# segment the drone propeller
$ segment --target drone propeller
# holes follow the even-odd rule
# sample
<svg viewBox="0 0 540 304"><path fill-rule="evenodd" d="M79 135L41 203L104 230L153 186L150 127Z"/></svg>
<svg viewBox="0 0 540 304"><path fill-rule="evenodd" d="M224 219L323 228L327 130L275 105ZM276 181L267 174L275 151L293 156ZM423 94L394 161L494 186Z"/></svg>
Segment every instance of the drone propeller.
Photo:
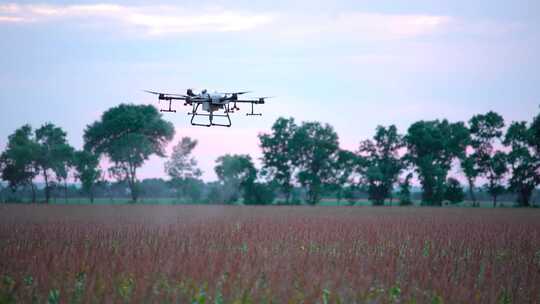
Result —
<svg viewBox="0 0 540 304"><path fill-rule="evenodd" d="M217 92L220 94L233 95L237 94L235 95L240 95L250 93L253 91L242 91L240 92Z"/></svg>
<svg viewBox="0 0 540 304"><path fill-rule="evenodd" d="M164 95L180 97L187 97L187 95L181 94L168 93L154 92L156 91L142 90L145 92L156 95Z"/></svg>
<svg viewBox="0 0 540 304"><path fill-rule="evenodd" d="M161 94L161 93L153 91L145 90L142 91L152 94L157 95Z"/></svg>

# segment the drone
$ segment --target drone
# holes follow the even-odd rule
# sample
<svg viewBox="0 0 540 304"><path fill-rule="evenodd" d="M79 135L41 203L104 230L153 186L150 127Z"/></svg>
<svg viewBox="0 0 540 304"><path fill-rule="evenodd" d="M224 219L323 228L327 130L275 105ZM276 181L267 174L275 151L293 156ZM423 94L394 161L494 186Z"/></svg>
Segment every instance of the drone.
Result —
<svg viewBox="0 0 540 304"><path fill-rule="evenodd" d="M158 102L164 101L168 102L168 108L160 109L160 112L176 112L172 107L172 101L183 101L185 106L192 106L192 111L187 113L191 116L191 124L195 126L216 126L231 127L231 120L229 114L239 110L237 103L251 103L251 112L246 114L248 116L262 116L262 113L254 113L254 105L259 104L264 104L266 99L272 97L260 97L250 100L239 100L239 95L250 93L249 91L231 92L218 92L210 93L205 89L196 95L192 89L187 89L186 94L176 94L159 92L144 90L146 92L158 96ZM225 123L217 123L213 121L215 117L223 118L227 118ZM208 117L207 123L201 123L199 117Z"/></svg>

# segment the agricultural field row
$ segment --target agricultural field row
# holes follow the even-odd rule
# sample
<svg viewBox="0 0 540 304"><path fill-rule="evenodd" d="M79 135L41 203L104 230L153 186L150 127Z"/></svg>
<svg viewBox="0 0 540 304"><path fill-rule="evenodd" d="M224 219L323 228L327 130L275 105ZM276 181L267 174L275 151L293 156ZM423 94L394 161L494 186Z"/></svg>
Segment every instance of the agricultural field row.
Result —
<svg viewBox="0 0 540 304"><path fill-rule="evenodd" d="M101 206L0 205L0 303L106 303L110 302L153 303L476 303L532 303L540 301L540 212L534 209L413 208L285 207L191 206L159 206L137 205Z"/></svg>

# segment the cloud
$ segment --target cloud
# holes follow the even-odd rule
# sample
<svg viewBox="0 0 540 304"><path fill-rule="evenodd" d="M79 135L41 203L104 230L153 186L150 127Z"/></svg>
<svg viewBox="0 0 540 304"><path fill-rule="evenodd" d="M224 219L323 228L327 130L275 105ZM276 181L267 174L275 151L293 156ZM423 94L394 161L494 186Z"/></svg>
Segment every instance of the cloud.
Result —
<svg viewBox="0 0 540 304"><path fill-rule="evenodd" d="M296 39L306 39L324 36L331 36L334 38L344 38L348 40L389 40L414 37L424 35L431 34L446 28L452 21L451 17L446 16L415 14L386 14L367 12L348 12L330 16L284 16L279 24L284 25L281 32L284 37L288 37Z"/></svg>
<svg viewBox="0 0 540 304"><path fill-rule="evenodd" d="M273 17L268 14L260 14L244 11L236 11L217 8L194 11L172 6L128 6L113 4L67 5L49 5L29 4L25 5L13 4L0 5L0 23L29 22L51 22L68 19L76 19L80 21L91 23L100 23L104 21L110 21L121 25L129 29L136 29L141 30L148 35L158 35L199 32L222 32L245 31L270 23Z"/></svg>
<svg viewBox="0 0 540 304"><path fill-rule="evenodd" d="M101 24L109 22L123 26L125 30L132 30L153 36L200 32L226 32L247 31L257 29L269 34L275 34L283 38L290 37L296 39L330 35L343 36L353 39L395 39L411 37L432 33L442 28L451 21L451 17L420 14L386 14L367 12L348 12L331 15L306 15L301 12L261 13L243 10L231 10L218 7L195 9L189 9L177 6L133 6L113 4L64 5L34 4L11 4L0 5L0 23L18 23L57 22L63 20L75 20L80 24Z"/></svg>
<svg viewBox="0 0 540 304"><path fill-rule="evenodd" d="M7 16L0 16L0 23L4 22L7 23L17 23L24 22L25 20L25 19L21 17Z"/></svg>

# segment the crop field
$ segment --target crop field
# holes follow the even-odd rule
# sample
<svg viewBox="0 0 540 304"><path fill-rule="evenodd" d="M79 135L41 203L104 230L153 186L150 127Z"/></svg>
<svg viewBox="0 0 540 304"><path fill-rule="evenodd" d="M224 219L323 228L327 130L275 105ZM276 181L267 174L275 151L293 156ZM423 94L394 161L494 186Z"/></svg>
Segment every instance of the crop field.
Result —
<svg viewBox="0 0 540 304"><path fill-rule="evenodd" d="M161 205L76 206L0 205L0 303L310 303L540 303L540 209L498 209L447 208L303 207L168 206Z"/></svg>

